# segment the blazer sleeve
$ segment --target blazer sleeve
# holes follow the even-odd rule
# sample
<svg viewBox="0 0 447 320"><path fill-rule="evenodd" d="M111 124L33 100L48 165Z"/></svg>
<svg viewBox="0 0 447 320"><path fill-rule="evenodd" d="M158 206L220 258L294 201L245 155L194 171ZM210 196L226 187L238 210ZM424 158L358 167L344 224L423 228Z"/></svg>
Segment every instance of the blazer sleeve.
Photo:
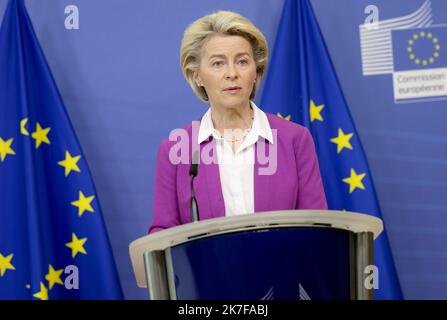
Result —
<svg viewBox="0 0 447 320"><path fill-rule="evenodd" d="M169 140L164 140L160 145L157 154L156 167L153 209L153 222L149 229L149 233L152 233L175 226L180 224L180 216L178 204L176 179L177 173L177 166L171 163L169 159L169 149L170 147Z"/></svg>
<svg viewBox="0 0 447 320"><path fill-rule="evenodd" d="M298 186L297 209L327 209L327 204L319 168L314 142L308 129L302 126L303 130L301 138L295 147L295 156L297 160Z"/></svg>

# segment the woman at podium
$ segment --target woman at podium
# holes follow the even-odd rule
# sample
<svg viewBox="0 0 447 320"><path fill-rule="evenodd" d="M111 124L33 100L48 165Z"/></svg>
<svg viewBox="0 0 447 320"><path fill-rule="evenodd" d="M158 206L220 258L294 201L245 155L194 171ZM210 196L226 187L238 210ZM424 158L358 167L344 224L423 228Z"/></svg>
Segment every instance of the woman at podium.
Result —
<svg viewBox="0 0 447 320"><path fill-rule="evenodd" d="M191 195L195 198L200 220L218 217L257 213L265 211L299 209L327 209L327 205L312 137L305 127L263 111L252 101L266 69L268 58L268 49L265 37L251 22L238 14L226 11L221 11L199 18L185 30L180 51L180 63L185 78L198 98L210 105L203 117L182 129L173 130L168 139L161 142L157 153L153 221L148 232L154 232L181 224L191 222Z"/></svg>

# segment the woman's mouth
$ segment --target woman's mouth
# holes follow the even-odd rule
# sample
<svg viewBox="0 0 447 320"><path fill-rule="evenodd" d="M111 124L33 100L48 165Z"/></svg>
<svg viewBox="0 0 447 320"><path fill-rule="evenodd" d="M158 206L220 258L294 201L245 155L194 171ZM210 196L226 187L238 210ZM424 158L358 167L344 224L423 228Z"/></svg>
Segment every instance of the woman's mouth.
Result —
<svg viewBox="0 0 447 320"><path fill-rule="evenodd" d="M239 93L242 89L243 88L236 86L232 86L234 87L229 87L224 89L224 92L233 93L233 94L235 93Z"/></svg>

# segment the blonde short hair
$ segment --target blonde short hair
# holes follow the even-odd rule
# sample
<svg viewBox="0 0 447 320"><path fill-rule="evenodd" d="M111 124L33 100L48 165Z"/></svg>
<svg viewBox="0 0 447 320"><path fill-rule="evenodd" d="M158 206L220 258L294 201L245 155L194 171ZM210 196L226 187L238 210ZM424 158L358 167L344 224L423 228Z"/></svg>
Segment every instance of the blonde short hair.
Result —
<svg viewBox="0 0 447 320"><path fill-rule="evenodd" d="M242 16L236 13L228 11L218 11L218 12L205 16L195 21L185 30L181 45L180 56L180 62L183 74L196 95L205 102L209 101L208 95L203 87L199 87L194 80L194 72L199 69L200 61L200 54L203 46L210 37L217 34L224 35L237 35L246 39L251 45L256 66L257 80L254 85L250 98L251 99L255 96L256 90L264 74L267 65L268 57L268 49L267 42L261 31L257 28L248 20Z"/></svg>

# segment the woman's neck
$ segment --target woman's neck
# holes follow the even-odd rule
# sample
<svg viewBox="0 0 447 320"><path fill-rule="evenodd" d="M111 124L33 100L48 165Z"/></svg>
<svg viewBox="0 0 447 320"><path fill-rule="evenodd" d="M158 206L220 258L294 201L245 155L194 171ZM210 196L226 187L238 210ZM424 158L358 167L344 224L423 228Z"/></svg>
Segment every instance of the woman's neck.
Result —
<svg viewBox="0 0 447 320"><path fill-rule="evenodd" d="M252 124L253 112L251 108L250 103L248 103L242 107L234 108L222 108L214 106L211 106L211 116L214 127L222 136L225 130L234 130L236 129L245 130L250 128Z"/></svg>

